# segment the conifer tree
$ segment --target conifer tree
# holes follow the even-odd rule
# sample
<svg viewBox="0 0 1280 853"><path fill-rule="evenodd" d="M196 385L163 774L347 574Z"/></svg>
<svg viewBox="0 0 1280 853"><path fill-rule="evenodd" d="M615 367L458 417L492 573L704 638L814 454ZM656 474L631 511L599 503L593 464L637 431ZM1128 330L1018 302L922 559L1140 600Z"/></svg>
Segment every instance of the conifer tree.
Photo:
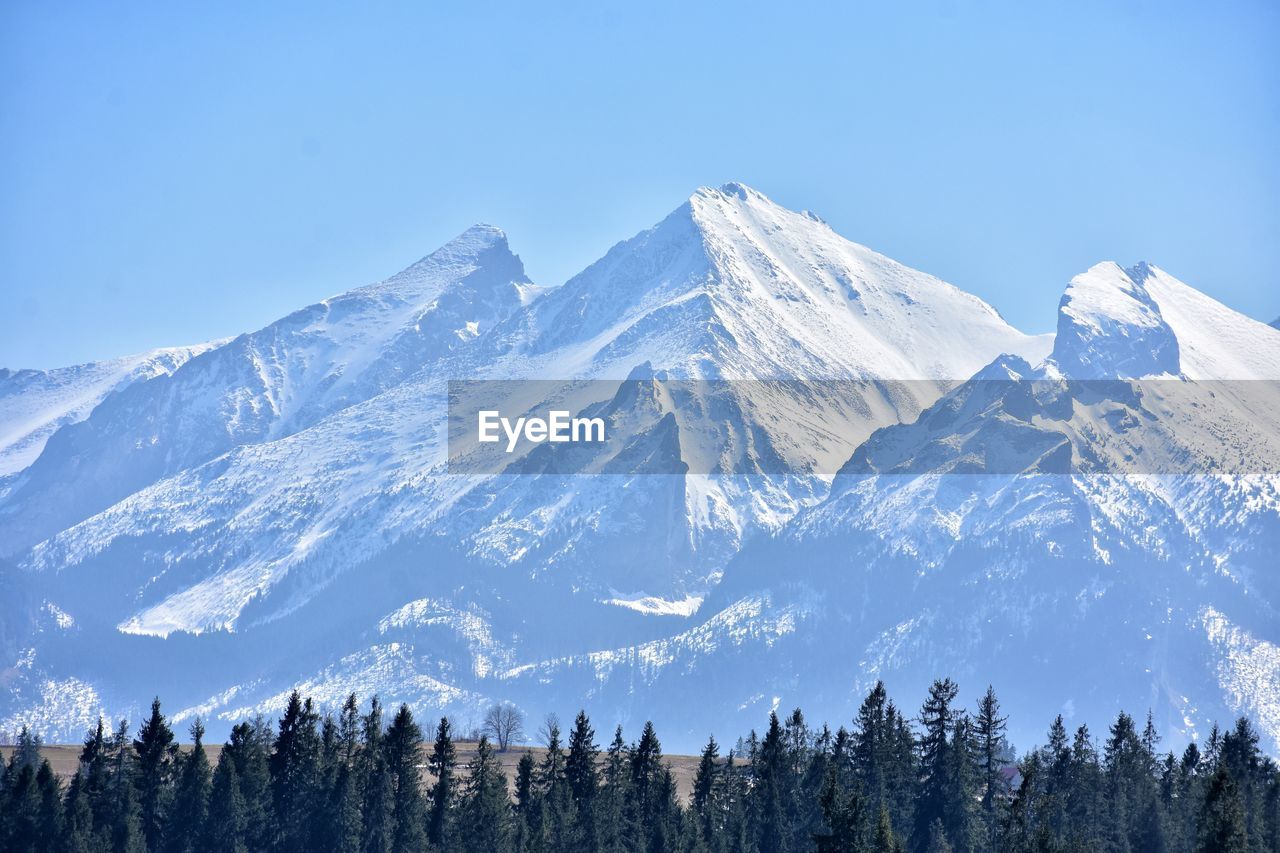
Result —
<svg viewBox="0 0 1280 853"><path fill-rule="evenodd" d="M40 808L40 796L36 783L34 770L27 762L20 765L12 760L6 772L6 781L0 802L0 849L17 853L36 853L42 849L38 819Z"/></svg>
<svg viewBox="0 0 1280 853"><path fill-rule="evenodd" d="M824 828L813 834L817 850L821 853L860 853L864 848L868 820L865 810L865 804L857 789L844 789L839 784L834 766L829 771L819 799ZM882 808L881 812L887 821L887 809Z"/></svg>
<svg viewBox="0 0 1280 853"><path fill-rule="evenodd" d="M322 801L330 799L336 786L339 771L343 764L343 752L340 740L337 723L331 714L327 713L322 716L320 727L319 772L317 798Z"/></svg>
<svg viewBox="0 0 1280 853"><path fill-rule="evenodd" d="M1004 735L1007 725L1007 717L1000 716L1000 706L993 687L989 685L986 692L979 702L977 714L974 720L974 733L978 755L978 768L981 778L981 789L982 840L986 849L995 849L997 842L999 804L1007 792L1001 773L1001 756L1004 745ZM1065 729L1062 735L1065 747Z"/></svg>
<svg viewBox="0 0 1280 853"><path fill-rule="evenodd" d="M871 804L877 809L887 804L886 796L889 731L888 733L885 716L887 695L883 682L878 681L862 703L855 718L851 759L854 771Z"/></svg>
<svg viewBox="0 0 1280 853"><path fill-rule="evenodd" d="M546 736L547 747L536 777L541 827L541 836L545 838L549 850L560 851L573 849L576 845L572 833L576 820L571 793L566 776L566 759L561 747L559 724L552 716L548 721Z"/></svg>
<svg viewBox="0 0 1280 853"><path fill-rule="evenodd" d="M456 786L456 751L452 739L452 727L447 717L441 717L428 764L429 773L436 779L430 790L430 800L428 810L428 839L434 846L443 847L448 845L452 812L457 795Z"/></svg>
<svg viewBox="0 0 1280 853"><path fill-rule="evenodd" d="M612 853L626 849L629 836L627 805L630 799L630 759L627 746L623 737L622 726L615 727L614 736L607 750L601 791L597 798L596 823L601 850Z"/></svg>
<svg viewBox="0 0 1280 853"><path fill-rule="evenodd" d="M107 764L109 768L109 793L107 801L109 812L111 842L117 853L144 853L147 849L141 825L141 815L135 783L136 771L128 721L122 719L107 744Z"/></svg>
<svg viewBox="0 0 1280 853"><path fill-rule="evenodd" d="M951 706L958 692L958 686L949 679L935 681L921 710L920 719L923 730L919 744L921 780L920 790L915 809L915 827L912 837L912 849L919 853L931 849L940 830L945 840L945 827L956 819L952 809L959 780L953 778L956 763L952 753L952 736L957 718Z"/></svg>
<svg viewBox="0 0 1280 853"><path fill-rule="evenodd" d="M243 812L243 840L246 847L253 851L268 850L273 842L274 834L269 753L271 737L270 728L264 720L258 718L253 721L241 722L232 728L231 735L221 754L219 763L228 762L232 763Z"/></svg>
<svg viewBox="0 0 1280 853"><path fill-rule="evenodd" d="M64 826L64 810L62 798L62 787L60 781L47 760L41 759L39 769L36 773L36 787L39 798L37 825L37 835L42 849L51 849L63 838Z"/></svg>
<svg viewBox="0 0 1280 853"><path fill-rule="evenodd" d="M888 807L882 805L879 812L872 850L876 853L903 853L905 847L902 841L893 829L889 813Z"/></svg>
<svg viewBox="0 0 1280 853"><path fill-rule="evenodd" d="M41 753L43 742L41 737L24 724L21 727L16 741L15 748L10 760L10 766L19 770L24 767L30 767L34 772L38 771L42 758Z"/></svg>
<svg viewBox="0 0 1280 853"><path fill-rule="evenodd" d="M1280 839L1280 768L1259 749L1260 736L1247 719L1212 734L1202 751L1193 743L1180 754L1157 755L1154 725L1138 729L1124 713L1112 725L1101 757L1084 725L1070 744L1061 716L1052 722L1045 746L1028 752L1020 765L1022 780L1008 804L1002 787L992 797L989 774L1000 714L990 690L973 720L953 706L954 684L935 682L922 710L918 758L902 751L912 731L887 697L873 694L859 713L859 732L810 731L798 712L743 742L753 761L740 767L732 751L721 766L714 738L703 751L687 809L677 801L675 780L651 724L629 749L618 727L598 775L589 721L579 713L566 753L555 728L549 730L547 756L539 763L527 752L519 763L512 807L498 760L487 741L481 744L455 805L447 804L443 843L428 842L431 808L444 778L457 786L450 726L443 720L429 766L435 781L429 801L420 787L421 734L406 706L384 733L377 701L362 721L352 698L321 730L310 702L294 696L276 734L261 720L235 726L211 780L199 726L192 728L197 748L177 761L174 790L159 851L147 848L142 818L143 763L163 726L158 704L132 741L127 722L109 734L102 720L89 734L66 793L47 762L14 756L0 772L0 850L87 853L241 853L298 849L354 853L418 850L603 851L610 853L766 853L782 849L902 852L904 833L895 828L896 773L918 769L919 789L909 841L921 851L1167 853L1272 850ZM310 782L292 805L305 819L305 837L277 815L275 800L292 807L283 789L300 767L311 767ZM995 800L1006 817L995 840L972 819ZM883 781L877 808L863 780L878 774Z"/></svg>
<svg viewBox="0 0 1280 853"><path fill-rule="evenodd" d="M1199 830L1197 841L1197 853L1247 853L1248 847L1243 806L1235 783L1225 768L1217 770L1210 781L1200 815Z"/></svg>
<svg viewBox="0 0 1280 853"><path fill-rule="evenodd" d="M917 783L919 773L915 737L909 722L892 701L888 701L885 708L884 723L887 740L884 764L885 793L884 798L888 805L895 832L901 836L908 834L913 824Z"/></svg>
<svg viewBox="0 0 1280 853"><path fill-rule="evenodd" d="M69 783L64 806L64 846L66 850L78 853L87 853L94 849L94 817L88 789L90 784L88 766L84 759L85 752L82 750L80 766ZM99 732L102 726L99 720Z"/></svg>
<svg viewBox="0 0 1280 853"><path fill-rule="evenodd" d="M595 742L595 733L585 712L581 709L575 718L573 729L570 733L564 773L573 808L573 841L580 849L595 850L599 842L596 824L596 797L599 786L599 773L597 767L599 750Z"/></svg>
<svg viewBox="0 0 1280 853"><path fill-rule="evenodd" d="M539 830L539 819L536 813L538 805L535 787L536 764L530 751L525 751L517 765L514 794L515 799L514 849L519 853L537 849L541 846L534 839Z"/></svg>
<svg viewBox="0 0 1280 853"><path fill-rule="evenodd" d="M1151 776L1152 759L1130 716L1122 710L1111 727L1104 748L1104 763L1107 804L1105 830L1108 843L1121 848L1133 846L1140 836L1140 822L1147 806L1147 798L1155 796Z"/></svg>
<svg viewBox="0 0 1280 853"><path fill-rule="evenodd" d="M747 814L748 800L746 784L746 775L736 761L735 751L730 750L719 778L720 783L715 796L718 802L718 808L723 817L724 830L717 848L732 853L744 853L751 848L751 828Z"/></svg>
<svg viewBox="0 0 1280 853"><path fill-rule="evenodd" d="M213 774L210 793L207 828L202 849L205 853L247 853L246 832L247 821L245 803L237 777L236 762L224 752Z"/></svg>
<svg viewBox="0 0 1280 853"><path fill-rule="evenodd" d="M971 851L980 846L980 842L975 840L976 802L978 798L979 782L978 766L975 757L977 749L972 730L972 724L967 714L960 711L953 726L951 746L948 752L949 761L946 809L943 825L950 845L956 851Z"/></svg>
<svg viewBox="0 0 1280 853"><path fill-rule="evenodd" d="M790 835L784 801L788 760L785 749L782 727L775 713L771 713L769 727L759 746L757 760L752 762L754 785L752 792L753 802L753 814L756 820L756 844L762 850L771 850L783 853L789 849Z"/></svg>
<svg viewBox="0 0 1280 853"><path fill-rule="evenodd" d="M345 700L338 718L338 736L343 762L349 766L354 766L360 743L361 725L357 695L353 692Z"/></svg>
<svg viewBox="0 0 1280 853"><path fill-rule="evenodd" d="M375 695L371 699L369 712L363 717L361 727L363 743L359 765L363 792L364 808L363 847L366 853L387 853L390 849L394 833L392 810L393 791L385 754L382 708L379 698Z"/></svg>
<svg viewBox="0 0 1280 853"><path fill-rule="evenodd" d="M1103 775L1099 756L1087 726L1082 724L1075 732L1071 749L1070 778L1066 786L1068 790L1066 811L1070 834L1077 845L1100 846L1104 828L1102 799Z"/></svg>
<svg viewBox="0 0 1280 853"><path fill-rule="evenodd" d="M394 832L392 838L392 853L414 853L424 848L426 841L426 810L419 779L419 766L423 740L421 730L414 720L407 704L401 704L385 736L386 762L391 778L393 792L392 809Z"/></svg>
<svg viewBox="0 0 1280 853"><path fill-rule="evenodd" d="M173 733L160 709L160 701L157 696L152 703L149 717L141 726L133 745L137 761L138 792L142 831L150 850L161 850L163 833L168 819L168 810L173 795L174 771L178 750Z"/></svg>
<svg viewBox="0 0 1280 853"><path fill-rule="evenodd" d="M166 840L165 849L171 853L198 853L205 833L211 785L210 770L203 742L204 728L198 717L189 729L194 743L192 750L181 759L176 789L173 796L169 818L165 831Z"/></svg>
<svg viewBox="0 0 1280 853"><path fill-rule="evenodd" d="M697 820L697 825L704 841L708 843L715 837L720 827L713 797L718 787L717 761L719 757L719 746L712 735L701 753L698 767L695 773L691 795L691 805Z"/></svg>
<svg viewBox="0 0 1280 853"><path fill-rule="evenodd" d="M646 722L639 740L630 755L630 768L629 801L634 819L630 822L645 827L652 827L660 808L659 799L660 779L663 767L661 746L652 722Z"/></svg>
<svg viewBox="0 0 1280 853"><path fill-rule="evenodd" d="M318 717L309 698L304 701L295 690L290 697L284 714L278 723L278 731L270 758L271 794L274 808L275 848L280 853L305 853L312 841L315 795L318 790L320 747L319 736L316 728Z"/></svg>
<svg viewBox="0 0 1280 853"><path fill-rule="evenodd" d="M505 777L487 737L482 735L475 756L468 766L468 776L463 796L459 842L460 849L469 853L489 853L506 849L510 837L509 814Z"/></svg>

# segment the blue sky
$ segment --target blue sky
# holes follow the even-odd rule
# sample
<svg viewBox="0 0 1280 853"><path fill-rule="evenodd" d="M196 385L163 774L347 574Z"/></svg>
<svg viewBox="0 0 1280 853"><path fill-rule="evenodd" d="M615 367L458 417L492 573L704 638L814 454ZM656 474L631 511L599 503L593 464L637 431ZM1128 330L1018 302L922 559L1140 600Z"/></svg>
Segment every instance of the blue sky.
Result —
<svg viewBox="0 0 1280 853"><path fill-rule="evenodd" d="M1152 261L1239 310L1269 321L1280 311L1280 13L1265 3L1122 3L724 4L468 4L464 3L78 4L17 1L0 9L0 365L47 367L239 333L325 296L393 273L477 221L503 226L536 282L555 285L682 202L699 185L743 180L790 207L814 209L844 235L979 294L1025 331L1049 331L1066 279L1099 260Z"/></svg>

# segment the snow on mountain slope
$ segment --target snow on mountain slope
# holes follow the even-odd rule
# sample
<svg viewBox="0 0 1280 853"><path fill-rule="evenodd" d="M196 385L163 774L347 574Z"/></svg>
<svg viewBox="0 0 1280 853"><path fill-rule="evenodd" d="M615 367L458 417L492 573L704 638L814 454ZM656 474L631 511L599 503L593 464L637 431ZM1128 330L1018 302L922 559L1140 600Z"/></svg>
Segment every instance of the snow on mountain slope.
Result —
<svg viewBox="0 0 1280 853"><path fill-rule="evenodd" d="M54 612L21 657L24 674L0 714L76 726L88 706L118 709L153 690L141 673L181 670L167 701L225 724L255 709L270 713L295 684L333 701L353 688L466 715L501 697L538 712L581 705L609 720L652 715L674 743L693 747L708 729L746 728L772 707L802 705L817 718L843 719L877 677L901 695L919 695L932 677L950 673L976 693L991 680L1018 722L1037 728L1061 709L1095 723L1119 708L1153 707L1166 731L1192 732L1241 708L1255 714L1273 739L1280 699L1264 682L1274 669L1280 586L1266 558L1280 548L1279 409L1258 379L1274 379L1280 333L1236 314L1155 268L1101 265L1074 279L1062 302L1057 338L1022 336L979 300L840 238L814 216L788 211L740 184L701 190L655 227L621 243L565 285L538 295L485 228L415 274L447 282L436 292L411 276L385 292L349 294L350 324L300 313L275 325L273 354L265 382L204 356L169 379L243 405L220 408L218 441L157 466L122 498L18 551L17 560ZM522 451L505 471L450 472L445 414L449 380L565 379L565 400L610 419L610 440L597 446ZM135 443L187 434L153 412L186 405L161 394L112 413ZM74 444L85 465L118 451L105 425ZM70 710L49 698L60 683L89 698ZM1168 476L1193 465L1206 476Z"/></svg>
<svg viewBox="0 0 1280 853"><path fill-rule="evenodd" d="M1164 732L1195 736L1213 722L1244 711L1260 722L1274 747L1280 744L1280 689L1271 678L1280 621L1280 587L1273 558L1280 545L1280 383L1275 382L1280 333L1231 311L1151 266L1126 271L1105 263L1074 279L1063 301L1055 350L1042 371L1015 357L1001 357L909 423L883 428L859 447L823 502L798 514L776 538L749 544L730 565L699 616L708 620L750 598L768 594L779 608L794 600L812 601L805 630L770 647L736 651L721 662L720 672L739 667L772 673L761 689L790 703L827 692L831 681L865 687L879 677L917 692L941 672L969 682L1013 685L1004 707L1033 723L1064 709L1098 721L1123 708L1152 707ZM842 659L812 668L807 655L829 644L847 650ZM782 565L808 566L799 576L780 572ZM827 695L835 706L853 697Z"/></svg>
<svg viewBox="0 0 1280 853"><path fill-rule="evenodd" d="M35 548L27 563L36 569L64 571L127 543L164 542L163 549L129 558L153 567L127 599L133 612L120 614L122 630L150 634L230 628L252 601L261 619L291 612L343 570L406 536L435 535L458 538L473 558L537 575L547 573L593 600L653 599L678 602L702 596L741 541L758 531L774 529L802 506L820 498L840 461L877 425L913 415L956 378L1004 350L1043 353L1046 341L1017 333L982 301L840 238L816 218L783 209L753 190L731 184L720 190L702 189L658 226L622 244L567 284L515 310L469 347L456 347L422 362L419 373L359 404L346 406L300 431L244 446L162 480ZM845 400L839 388L781 386L768 398L757 398L758 386L720 385L715 400L629 415L619 444L596 462L601 466L631 465L637 442L667 419L672 453L696 469L685 477L587 478L552 473L471 480L445 474L441 429L444 378L622 376L650 360L669 376L874 377L888 381L866 400ZM784 471L766 471L761 459L785 458ZM412 316L414 301L400 289L396 303ZM740 448L727 463L712 465L726 447ZM422 262L434 269L444 251Z"/></svg>
<svg viewBox="0 0 1280 853"><path fill-rule="evenodd" d="M132 356L49 370L18 370L0 369L0 477L13 474L27 467L38 457L50 435L62 426L82 420L111 392L119 390L132 383L171 373L191 358L225 342L216 341L193 346L158 349Z"/></svg>
<svg viewBox="0 0 1280 853"><path fill-rule="evenodd" d="M1053 358L1063 374L1080 379L1180 375L1192 379L1228 380L1280 378L1280 337L1267 325L1232 310L1152 265L1141 263L1127 270L1106 261L1073 278L1062 299Z"/></svg>
<svg viewBox="0 0 1280 853"><path fill-rule="evenodd" d="M677 377L821 379L851 378L959 380L967 377L996 353L1011 352L1036 360L1047 353L1051 338L1023 336L979 298L844 239L814 215L785 209L753 189L732 182L718 189L702 188L657 226L612 248L607 255L533 306L512 351L535 364L553 364L562 376L624 376L645 360Z"/></svg>
<svg viewBox="0 0 1280 853"><path fill-rule="evenodd" d="M214 459L238 446L283 438L400 383L436 358L472 345L478 333L488 330L527 302L533 289L500 229L478 225L394 277L308 306L255 333L243 335L192 359L160 381L134 385L106 398L85 421L59 430L0 505L0 553L14 553L108 507L160 479Z"/></svg>
<svg viewBox="0 0 1280 853"><path fill-rule="evenodd" d="M1129 271L1132 278L1144 287L1159 307L1161 314L1178 339L1182 374L1192 379L1225 380L1280 379L1280 334L1273 334L1269 326L1237 312L1151 265L1140 264Z"/></svg>

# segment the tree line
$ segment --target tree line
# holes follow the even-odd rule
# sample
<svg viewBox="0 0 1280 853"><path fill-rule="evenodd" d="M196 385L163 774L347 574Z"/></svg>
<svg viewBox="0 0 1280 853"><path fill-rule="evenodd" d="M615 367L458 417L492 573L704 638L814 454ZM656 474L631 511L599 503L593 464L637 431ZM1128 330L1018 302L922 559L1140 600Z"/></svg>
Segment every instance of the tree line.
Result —
<svg viewBox="0 0 1280 853"><path fill-rule="evenodd" d="M771 714L763 733L752 732L724 754L713 737L702 751L690 793L682 799L652 723L631 743L618 726L603 749L585 712L577 715L566 735L549 716L545 751L524 753L509 781L488 738L482 735L470 760L461 765L450 720L442 717L429 739L405 704L387 722L377 697L363 713L353 694L335 714L325 714L295 692L275 724L258 719L237 724L212 767L198 719L190 728L194 748L181 752L158 699L135 735L125 721L110 731L101 720L85 739L76 773L64 784L40 755L41 743L25 729L0 781L0 850L144 853L302 853L407 853L411 851L681 853L984 853L988 851L1099 851L1105 853L1258 853L1280 850L1280 773L1246 717L1179 752L1162 752L1149 713L1144 727L1122 712L1099 740L1084 725L1069 733L1060 716L1051 723L1045 744L1012 763L999 701L990 688L971 712L959 705L957 684L946 678L935 682L914 718L902 712L877 683L847 728L811 727L798 709L784 718Z"/></svg>

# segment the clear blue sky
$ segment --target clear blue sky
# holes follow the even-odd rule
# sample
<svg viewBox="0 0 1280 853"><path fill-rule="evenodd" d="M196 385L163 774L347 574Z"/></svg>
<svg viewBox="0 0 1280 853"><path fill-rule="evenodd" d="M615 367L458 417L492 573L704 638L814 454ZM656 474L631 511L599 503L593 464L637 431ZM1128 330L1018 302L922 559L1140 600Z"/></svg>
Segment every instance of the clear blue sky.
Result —
<svg viewBox="0 0 1280 853"><path fill-rule="evenodd" d="M845 4L568 4L537 11L536 4L414 3L75 4L9 0L0 11L0 365L46 367L223 336L255 328L307 303L395 272L478 220L501 225L536 282L557 285L615 243L659 219L700 185L742 180L789 206L814 209L844 235L980 294L1028 332L1049 330L1065 280L1100 259L1150 260L1238 309L1269 322L1280 311L1280 16L1273 4L1120 2Z"/></svg>

